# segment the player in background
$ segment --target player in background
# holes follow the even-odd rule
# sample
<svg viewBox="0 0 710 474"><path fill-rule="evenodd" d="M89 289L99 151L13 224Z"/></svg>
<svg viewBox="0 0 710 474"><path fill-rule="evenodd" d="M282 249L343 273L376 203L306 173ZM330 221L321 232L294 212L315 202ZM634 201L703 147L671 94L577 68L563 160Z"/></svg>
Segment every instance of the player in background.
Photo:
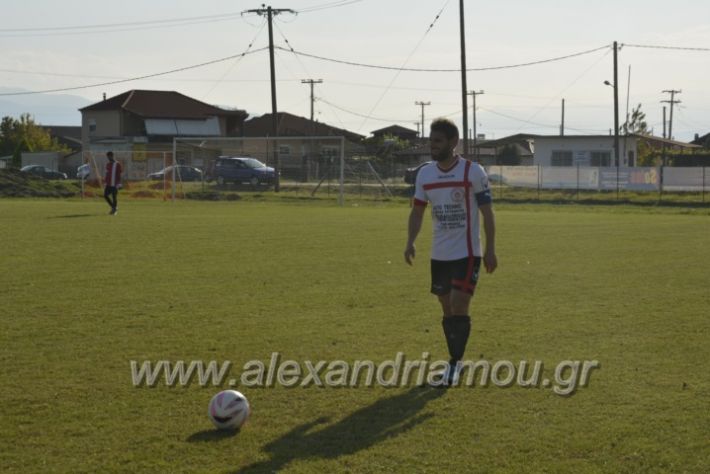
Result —
<svg viewBox="0 0 710 474"><path fill-rule="evenodd" d="M442 325L450 357L449 365L442 378L442 384L448 386L457 384L461 367L459 363L463 357L470 332L471 324L469 306L476 287L481 261L488 273L493 273L497 266L495 243L495 221L487 175L480 165L454 154L460 136L454 123L446 119L437 119L431 123L430 141L432 161L420 169L416 179L414 202L408 224L408 238L404 255L405 261L411 266L415 255L415 240L420 231L426 206L430 202L432 207L433 237L431 256L431 292L438 297L443 313ZM483 217L486 239L484 253L481 248L479 212Z"/></svg>
<svg viewBox="0 0 710 474"><path fill-rule="evenodd" d="M117 214L117 199L118 189L122 188L121 177L122 169L121 164L115 161L113 152L109 151L106 155L109 161L106 166L105 183L104 196L111 209L110 214L113 215Z"/></svg>

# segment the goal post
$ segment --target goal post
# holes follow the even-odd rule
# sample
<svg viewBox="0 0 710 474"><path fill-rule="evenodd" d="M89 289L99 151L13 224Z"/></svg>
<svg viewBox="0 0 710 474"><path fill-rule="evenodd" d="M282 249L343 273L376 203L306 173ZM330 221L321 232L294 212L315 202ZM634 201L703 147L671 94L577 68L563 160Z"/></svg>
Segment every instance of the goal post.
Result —
<svg viewBox="0 0 710 474"><path fill-rule="evenodd" d="M239 184L238 171L224 169L221 164L226 161L217 159L227 157L250 158L274 169L278 174L279 187L291 190L306 190L322 179L331 179L337 176L338 188L338 205L344 205L346 167L345 163L349 144L343 136L286 136L272 137L263 137L174 137L172 145L173 155L177 164L192 166L202 169L209 181L220 185ZM248 180L240 183L248 185Z"/></svg>

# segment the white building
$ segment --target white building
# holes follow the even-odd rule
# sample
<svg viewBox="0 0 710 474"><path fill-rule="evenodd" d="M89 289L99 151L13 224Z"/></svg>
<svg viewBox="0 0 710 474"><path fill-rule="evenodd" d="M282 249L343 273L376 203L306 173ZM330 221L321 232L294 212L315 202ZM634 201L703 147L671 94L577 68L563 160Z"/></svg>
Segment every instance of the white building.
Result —
<svg viewBox="0 0 710 474"><path fill-rule="evenodd" d="M534 164L545 166L598 166L602 167L615 166L614 145L614 136L606 135L586 135L544 136L538 135L534 137ZM633 135L619 137L620 157L620 167L635 166L637 152L637 137Z"/></svg>

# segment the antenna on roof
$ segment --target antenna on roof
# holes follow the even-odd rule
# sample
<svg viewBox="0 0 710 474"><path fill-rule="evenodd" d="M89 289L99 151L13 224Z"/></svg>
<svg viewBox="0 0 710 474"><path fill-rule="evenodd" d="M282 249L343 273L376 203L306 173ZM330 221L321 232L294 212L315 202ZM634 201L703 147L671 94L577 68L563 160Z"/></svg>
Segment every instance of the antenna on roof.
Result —
<svg viewBox="0 0 710 474"><path fill-rule="evenodd" d="M106 98L106 94L104 91L103 95L103 99L105 102Z"/></svg>

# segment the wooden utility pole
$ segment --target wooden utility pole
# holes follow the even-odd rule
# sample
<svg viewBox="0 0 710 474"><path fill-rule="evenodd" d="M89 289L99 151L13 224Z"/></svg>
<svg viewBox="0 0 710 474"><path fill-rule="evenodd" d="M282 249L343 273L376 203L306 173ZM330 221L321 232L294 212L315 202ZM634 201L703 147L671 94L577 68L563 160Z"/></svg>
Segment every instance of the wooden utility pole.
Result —
<svg viewBox="0 0 710 474"><path fill-rule="evenodd" d="M662 163L664 167L666 164L666 144L665 140L667 137L667 133L666 126L667 122L666 115L666 106L663 106L663 137L664 141L662 147Z"/></svg>
<svg viewBox="0 0 710 474"><path fill-rule="evenodd" d="M614 81L613 85L614 91L614 125L615 129L614 134L615 160L618 175L618 168L620 164L619 135L619 106L618 83L618 44L615 40L613 44L614 52L613 56L614 70ZM617 180L617 196L618 194L618 178Z"/></svg>
<svg viewBox="0 0 710 474"><path fill-rule="evenodd" d="M683 92L680 90L664 90L663 93L668 93L671 95L671 99L669 100L662 101L662 103L670 103L670 116L669 120L667 138L672 141L672 135L673 115L674 105L682 102L679 100L675 100L675 95Z"/></svg>
<svg viewBox="0 0 710 474"><path fill-rule="evenodd" d="M561 108L561 118L560 135L564 137L565 121L565 99L562 99Z"/></svg>
<svg viewBox="0 0 710 474"><path fill-rule="evenodd" d="M247 10L246 13L255 13L261 16L266 15L268 23L269 43L270 71L272 108L272 136L278 136L278 122L276 92L275 67L273 37L273 17L282 13L296 13L290 9L274 9L270 6L266 7L263 3L262 8L258 9ZM274 145L275 165L275 192L279 192L280 188L280 168L278 148Z"/></svg>
<svg viewBox="0 0 710 474"><path fill-rule="evenodd" d="M430 101L425 102L423 101L415 101L415 105L421 106L421 138L424 138L425 132L424 111L424 107L432 104L431 103Z"/></svg>
<svg viewBox="0 0 710 474"><path fill-rule="evenodd" d="M470 91L468 94L472 96L473 108L473 143L474 153L477 159L479 155L477 147L476 149L477 143L477 132L476 97L478 95L483 95L485 91L481 90L479 91Z"/></svg>
<svg viewBox="0 0 710 474"><path fill-rule="evenodd" d="M461 54L461 83L462 101L463 123L463 146L464 158L468 155L469 151L468 144L468 121L467 117L468 113L467 98L467 80L466 61L465 38L464 4L464 0L460 0L460 32Z"/></svg>
<svg viewBox="0 0 710 474"><path fill-rule="evenodd" d="M310 84L310 119L313 123L314 119L314 84L319 84L324 81L321 79L314 80L312 79L303 79L300 83L306 84Z"/></svg>

